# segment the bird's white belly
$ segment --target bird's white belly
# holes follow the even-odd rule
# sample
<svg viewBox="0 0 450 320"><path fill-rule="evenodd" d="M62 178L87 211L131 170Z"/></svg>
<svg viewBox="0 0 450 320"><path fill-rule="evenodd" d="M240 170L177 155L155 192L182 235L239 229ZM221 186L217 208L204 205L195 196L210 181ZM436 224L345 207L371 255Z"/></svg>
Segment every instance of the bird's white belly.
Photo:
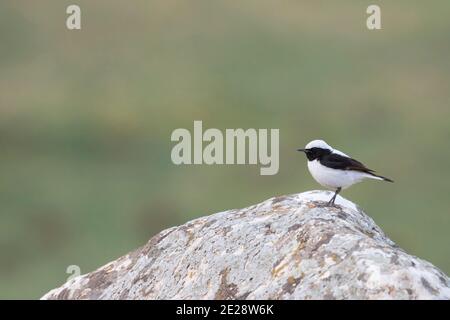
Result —
<svg viewBox="0 0 450 320"><path fill-rule="evenodd" d="M313 161L308 161L308 168L311 174L316 181L324 187L332 189L336 189L340 187L344 189L367 178L367 174L362 172L346 170L333 169L322 165L317 159Z"/></svg>

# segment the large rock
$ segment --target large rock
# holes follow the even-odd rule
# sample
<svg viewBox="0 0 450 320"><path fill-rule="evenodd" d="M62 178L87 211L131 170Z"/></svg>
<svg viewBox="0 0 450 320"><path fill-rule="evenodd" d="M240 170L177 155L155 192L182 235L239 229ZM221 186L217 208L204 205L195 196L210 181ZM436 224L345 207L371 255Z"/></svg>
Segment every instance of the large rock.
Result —
<svg viewBox="0 0 450 320"><path fill-rule="evenodd" d="M373 221L357 206L341 197L336 200L338 207L327 207L326 202L333 194L322 191L313 191L300 194L277 197L247 208L227 211L196 219L183 225L165 230L156 235L144 246L88 274L72 279L61 287L48 292L42 299L450 299L450 279L430 263L408 254L393 243Z"/></svg>

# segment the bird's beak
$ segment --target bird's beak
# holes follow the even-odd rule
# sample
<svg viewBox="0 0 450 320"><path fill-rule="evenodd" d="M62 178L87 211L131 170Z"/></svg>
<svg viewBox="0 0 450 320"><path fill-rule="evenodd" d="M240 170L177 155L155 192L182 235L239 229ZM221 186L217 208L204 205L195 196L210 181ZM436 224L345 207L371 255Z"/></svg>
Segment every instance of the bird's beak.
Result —
<svg viewBox="0 0 450 320"><path fill-rule="evenodd" d="M306 154L307 149L297 149L297 151L301 152L305 152Z"/></svg>

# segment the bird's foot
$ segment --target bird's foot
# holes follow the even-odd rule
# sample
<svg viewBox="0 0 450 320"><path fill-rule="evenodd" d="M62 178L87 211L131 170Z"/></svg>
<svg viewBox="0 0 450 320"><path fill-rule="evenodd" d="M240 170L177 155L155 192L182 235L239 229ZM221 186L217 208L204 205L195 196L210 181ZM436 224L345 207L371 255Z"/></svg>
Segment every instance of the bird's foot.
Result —
<svg viewBox="0 0 450 320"><path fill-rule="evenodd" d="M327 206L330 207L338 207L338 205L336 205L334 201L329 201L328 203L327 201Z"/></svg>
<svg viewBox="0 0 450 320"><path fill-rule="evenodd" d="M327 202L327 206L335 207L335 196L334 196Z"/></svg>

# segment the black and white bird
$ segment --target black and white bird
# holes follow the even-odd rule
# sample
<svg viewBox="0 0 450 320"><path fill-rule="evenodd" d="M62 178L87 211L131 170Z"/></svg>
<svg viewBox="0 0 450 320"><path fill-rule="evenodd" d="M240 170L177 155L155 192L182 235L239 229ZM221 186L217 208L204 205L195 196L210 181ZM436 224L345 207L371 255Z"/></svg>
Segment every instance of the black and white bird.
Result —
<svg viewBox="0 0 450 320"><path fill-rule="evenodd" d="M327 188L335 190L335 193L328 203L328 205L334 205L335 200L340 191L347 188L356 183L360 182L365 179L373 179L394 182L391 179L375 174L375 171L368 168L360 162L350 157L341 151L334 149L322 140L313 140L306 145L304 149L297 150L305 153L308 160L308 168L312 176L318 183Z"/></svg>

